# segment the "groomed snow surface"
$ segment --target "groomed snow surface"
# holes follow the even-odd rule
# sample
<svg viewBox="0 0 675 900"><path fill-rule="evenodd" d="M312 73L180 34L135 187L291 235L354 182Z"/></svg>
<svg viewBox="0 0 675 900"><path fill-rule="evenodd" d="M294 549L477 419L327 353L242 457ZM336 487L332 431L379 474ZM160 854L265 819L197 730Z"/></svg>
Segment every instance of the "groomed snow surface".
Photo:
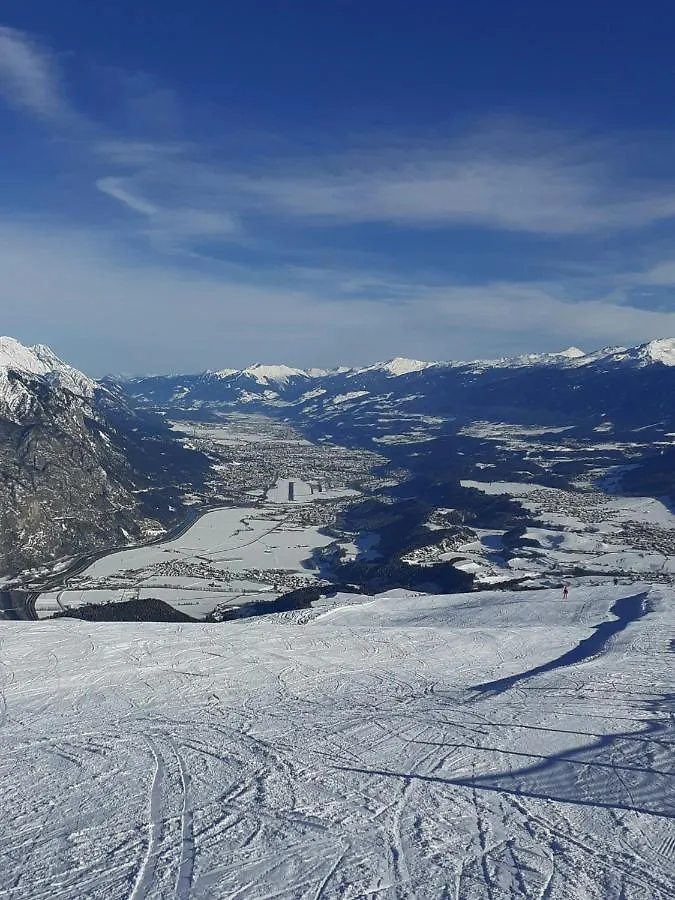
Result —
<svg viewBox="0 0 675 900"><path fill-rule="evenodd" d="M663 900L675 896L675 800L673 793L672 641L675 637L672 590L634 585L573 589L567 602L555 591L424 596L395 592L375 598L341 596L313 610L218 625L96 624L66 620L2 624L0 763L1 790L0 895L15 900L103 898L287 898L510 898Z"/></svg>

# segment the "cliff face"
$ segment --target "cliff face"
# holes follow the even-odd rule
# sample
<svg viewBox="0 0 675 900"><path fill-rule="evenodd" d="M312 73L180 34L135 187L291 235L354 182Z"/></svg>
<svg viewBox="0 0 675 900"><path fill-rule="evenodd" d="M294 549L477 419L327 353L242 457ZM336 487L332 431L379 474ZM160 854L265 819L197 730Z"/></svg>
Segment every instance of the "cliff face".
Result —
<svg viewBox="0 0 675 900"><path fill-rule="evenodd" d="M181 500L183 490L199 488L210 470L206 458L177 444L161 419L136 412L119 390L99 385L62 363L45 348L24 348L8 339L0 339L0 579L12 578L31 569L48 566L53 560L115 544L123 544L176 522L184 512Z"/></svg>

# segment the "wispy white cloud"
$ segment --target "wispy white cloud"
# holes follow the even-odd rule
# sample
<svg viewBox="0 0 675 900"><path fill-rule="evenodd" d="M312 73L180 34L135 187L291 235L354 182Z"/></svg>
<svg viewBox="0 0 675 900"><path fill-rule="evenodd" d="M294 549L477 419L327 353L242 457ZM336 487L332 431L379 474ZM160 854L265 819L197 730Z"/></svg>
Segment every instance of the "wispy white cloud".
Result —
<svg viewBox="0 0 675 900"><path fill-rule="evenodd" d="M192 148L192 144L167 141L147 141L131 138L115 137L96 141L92 146L93 152L106 164L130 168L150 166L173 158L187 155Z"/></svg>
<svg viewBox="0 0 675 900"><path fill-rule="evenodd" d="M12 104L54 123L79 120L79 139L101 168L96 184L101 190L141 215L155 219L154 232L161 216L165 234L176 224L176 243L192 236L242 233L248 219L287 220L301 226L384 224L410 229L429 228L474 227L555 237L637 229L675 218L675 179L663 178L648 185L625 167L625 143L619 137L601 144L516 121L489 120L450 141L406 144L399 139L383 140L368 150L318 153L308 157L287 152L250 154L255 164L240 151L229 156L227 142L194 141L187 129L179 96L144 73L107 72L107 91L117 90L117 130L108 123L89 121L68 105L55 57L23 32L0 26L0 89Z"/></svg>
<svg viewBox="0 0 675 900"><path fill-rule="evenodd" d="M241 223L251 219L292 222L296 227L351 226L365 223L391 225L414 230L468 227L559 237L634 231L675 218L675 179L665 178L648 185L635 173L623 171L622 141L607 142L602 148L558 136L564 152L552 149L550 135L514 125L508 138L497 128L491 141L485 127L450 143L404 148L384 144L368 152L316 155L310 158L265 157L254 165L213 152L213 148L169 142L164 153L159 146L123 145L106 157L109 162L125 168L139 190L151 191L154 197L181 196L186 206L224 209Z"/></svg>
<svg viewBox="0 0 675 900"><path fill-rule="evenodd" d="M48 120L59 120L70 116L71 110L62 93L58 71L52 55L40 46L28 35L16 29L0 26L0 91L9 103L25 110L38 117Z"/></svg>
<svg viewBox="0 0 675 900"><path fill-rule="evenodd" d="M125 187L125 183L123 179L111 177L106 177L98 180L96 184L98 188L101 192L118 201L133 211L152 219L158 212L158 208L141 197L137 196Z"/></svg>
<svg viewBox="0 0 675 900"><path fill-rule="evenodd" d="M639 286L668 287L675 286L675 260L669 259L660 261L644 271L627 275L623 280Z"/></svg>
<svg viewBox="0 0 675 900"><path fill-rule="evenodd" d="M0 223L0 308L7 311L4 328L27 340L53 342L62 353L97 375L106 370L193 369L247 364L255 358L304 365L366 362L395 355L441 358L491 356L578 344L587 348L675 334L675 313L635 308L630 293L641 285L662 289L675 284L675 263L667 259L638 274L620 274L585 256L575 274L573 253L549 280L481 276L481 272L437 267L429 277L418 268L413 250L421 229L448 229L448 242L464 229L489 230L545 237L545 246L582 246L587 236L640 241L640 230L675 217L675 184L668 177L642 182L643 166L624 166L622 140L606 141L603 146L518 123L482 127L455 140L406 145L394 139L357 151L348 148L305 155L267 143L257 154L241 152L245 141L197 140L176 114L176 96L144 78L131 78L124 91L135 103L123 126L89 120L68 106L55 60L23 33L0 27L0 89L12 104L78 138L71 173L82 172L83 188L113 201L88 207L117 213L100 217L99 237L65 228ZM394 225L409 242L369 255L356 224ZM324 225L325 244L318 259L311 240ZM232 263L243 244L256 263ZM86 321L90 337L84 346L72 337ZM118 249L137 237L133 258ZM139 265L146 240L155 250ZM364 263L338 264L350 254ZM340 239L331 244L334 226L341 226ZM638 266L622 259L623 272ZM77 218L69 204L68 220ZM190 256L189 268L178 264Z"/></svg>
<svg viewBox="0 0 675 900"><path fill-rule="evenodd" d="M398 293L392 303L355 296L345 303L338 280L331 291L329 274L318 272L295 285L281 270L265 286L250 272L211 274L164 265L135 265L102 240L86 233L0 221L0 307L4 312L4 328L27 342L49 342L64 356L96 376L108 371L198 371L208 367L241 366L256 360L303 365L359 364L398 355L437 359L489 357L535 350L555 350L574 343L586 349L613 344L628 344L675 333L675 312L639 310L599 298L576 304L552 285L496 282L470 287L452 285L430 288L419 286L413 294ZM86 341L78 337L86 322Z"/></svg>
<svg viewBox="0 0 675 900"><path fill-rule="evenodd" d="M166 199L157 203L149 201L135 187L132 180L108 176L97 181L97 187L103 193L119 202L127 208L143 217L144 222L142 229L155 240L168 244L187 244L204 239L218 240L229 239L238 233L238 225L235 219L227 213L219 210L187 205L178 198L172 203ZM185 200L189 202L192 198L186 196Z"/></svg>
<svg viewBox="0 0 675 900"><path fill-rule="evenodd" d="M636 229L654 222L675 217L675 184L661 184L648 191L635 189L628 183L611 183L611 168L562 158L526 156L514 159L503 158L496 147L492 156L484 158L455 158L451 147L434 159L426 157L391 168L378 167L376 157L368 161L367 170L349 170L348 160L339 172L273 178L242 176L232 186L280 214L321 223L390 223L410 227L440 227L467 225L551 235L581 234L611 229Z"/></svg>

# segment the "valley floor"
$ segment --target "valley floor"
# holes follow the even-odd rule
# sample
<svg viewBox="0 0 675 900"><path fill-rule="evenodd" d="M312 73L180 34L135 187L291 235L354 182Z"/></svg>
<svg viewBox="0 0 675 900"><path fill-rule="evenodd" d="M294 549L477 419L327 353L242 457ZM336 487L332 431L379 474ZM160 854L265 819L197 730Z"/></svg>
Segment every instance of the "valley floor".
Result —
<svg viewBox="0 0 675 900"><path fill-rule="evenodd" d="M219 625L94 624L73 620L3 624L0 654L0 898L106 898L286 898L501 898L665 900L675 895L675 793L673 789L673 590L665 586L573 587L567 602L554 590L415 597L400 591L374 598L338 597L319 608Z"/></svg>
<svg viewBox="0 0 675 900"><path fill-rule="evenodd" d="M259 416L229 415L218 426L192 423L173 426L187 447L198 447L220 461L214 465L222 480L217 492L227 504L204 514L175 538L100 555L90 564L64 576L56 589L41 592L34 606L39 619L78 607L136 600L158 599L197 619L256 602L272 601L291 591L322 583L318 570L309 563L313 553L335 541L320 530L335 521L341 510L361 496L350 483L375 483L369 472L377 458L374 454L309 443L283 424ZM342 545L355 556L359 550L348 537Z"/></svg>

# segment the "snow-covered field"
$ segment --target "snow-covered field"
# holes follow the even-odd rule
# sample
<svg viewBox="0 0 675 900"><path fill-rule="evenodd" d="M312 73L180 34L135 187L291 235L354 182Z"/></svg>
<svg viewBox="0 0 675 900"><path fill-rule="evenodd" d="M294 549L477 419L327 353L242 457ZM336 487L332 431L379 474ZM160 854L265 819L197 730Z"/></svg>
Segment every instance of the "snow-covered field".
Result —
<svg viewBox="0 0 675 900"><path fill-rule="evenodd" d="M317 583L320 573L311 566L312 553L336 541L320 531L324 526L333 524L341 508L359 498L360 479L370 482L370 470L379 457L330 445L320 446L301 438L288 425L255 415L228 414L216 425L194 422L172 423L186 446L205 448L221 461L213 465L228 488L226 506L208 512L175 539L110 553L83 570L65 577L58 587L42 593L34 606L39 617L49 617L62 610L84 605L152 598L159 599L198 619L227 608L275 599L288 592Z"/></svg>
<svg viewBox="0 0 675 900"><path fill-rule="evenodd" d="M288 427L260 416L231 413L223 417L224 425L211 425L199 423L172 422L171 427L180 435L196 438L201 441L208 440L221 445L231 445L256 443L301 445L308 446L310 442L300 436Z"/></svg>
<svg viewBox="0 0 675 900"><path fill-rule="evenodd" d="M72 587L42 593L35 604L39 617L49 616L61 609L96 603L118 602L135 598L158 598L195 617L202 618L216 607L240 605L267 597L271 598L315 580L317 576L305 566L313 551L331 543L334 539L321 534L319 528L297 524L296 513L303 504L326 501L355 494L349 490L322 490L299 480L281 479L268 490L265 504L261 507L217 509L205 515L175 540L116 552L97 560L82 573L69 580ZM289 501L291 483L294 499Z"/></svg>
<svg viewBox="0 0 675 900"><path fill-rule="evenodd" d="M673 590L633 585L573 589L566 603L557 591L419 597L399 592L375 598L341 596L316 609L219 625L94 624L71 620L1 625L0 896L15 900L103 898L287 898L508 898L664 900L675 895L675 796L673 790Z"/></svg>
<svg viewBox="0 0 675 900"><path fill-rule="evenodd" d="M664 501L649 497L614 496L598 490L565 490L530 483L463 480L462 485L495 495L506 495L515 498L541 522L541 527L528 528L523 536L529 542L506 562L496 550L498 532L477 530L479 540L460 546L446 556L456 558L460 553L465 559L456 566L476 573L476 583L481 584L497 583L517 576L527 578L534 584L559 582L561 578L584 584L615 577L642 578L669 583L675 583L675 515ZM579 567L590 574L579 576Z"/></svg>

